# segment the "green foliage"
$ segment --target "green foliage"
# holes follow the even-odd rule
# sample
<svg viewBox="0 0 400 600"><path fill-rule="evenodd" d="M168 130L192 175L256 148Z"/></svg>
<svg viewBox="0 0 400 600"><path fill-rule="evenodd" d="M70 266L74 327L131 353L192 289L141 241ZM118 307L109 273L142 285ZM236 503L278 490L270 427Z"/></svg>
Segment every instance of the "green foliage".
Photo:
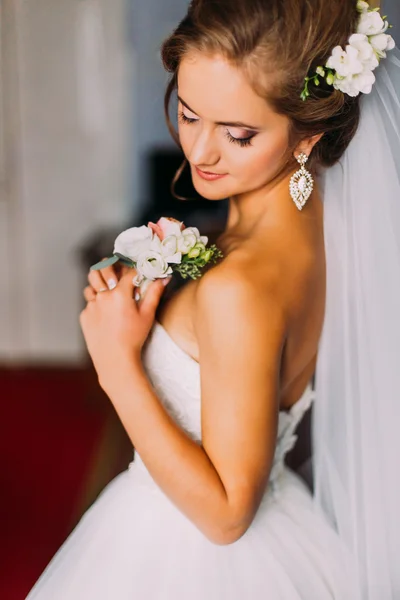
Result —
<svg viewBox="0 0 400 600"><path fill-rule="evenodd" d="M173 266L174 272L178 272L184 280L187 278L197 279L202 276L201 269L208 263L215 263L224 256L215 244L202 251L200 256L190 257L189 254L183 255L181 263Z"/></svg>
<svg viewBox="0 0 400 600"><path fill-rule="evenodd" d="M324 79L328 85L333 85L335 78L335 71L329 68L320 66L316 68L316 73L312 76L305 78L304 83L304 87L302 91L300 96L303 101L307 100L307 99L311 94L309 87L310 83L313 83L317 88L320 84L320 79Z"/></svg>

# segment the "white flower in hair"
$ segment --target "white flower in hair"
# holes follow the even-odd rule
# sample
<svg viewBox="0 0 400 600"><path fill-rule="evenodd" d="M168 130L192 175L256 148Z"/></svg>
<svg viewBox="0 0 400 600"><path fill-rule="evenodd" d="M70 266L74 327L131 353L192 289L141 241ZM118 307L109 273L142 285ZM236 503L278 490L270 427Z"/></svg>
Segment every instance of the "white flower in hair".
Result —
<svg viewBox="0 0 400 600"><path fill-rule="evenodd" d="M326 67L335 70L338 77L343 78L359 73L363 72L364 68L357 49L347 45L347 50L343 50L340 46L334 48L331 56L326 63Z"/></svg>
<svg viewBox="0 0 400 600"><path fill-rule="evenodd" d="M376 79L373 72L379 65L380 59L386 58L386 52L393 49L395 45L393 38L385 33L389 27L389 23L381 17L378 10L370 9L369 4L363 0L357 0L357 9L360 14L356 33L352 34L344 50L341 46L336 46L324 66L317 66L315 74L305 78L305 84L300 97L305 101L310 95L309 85L312 81L316 87L320 85L320 79L325 80L326 84L330 85L348 95L354 97L360 93L369 94Z"/></svg>
<svg viewBox="0 0 400 600"><path fill-rule="evenodd" d="M380 34L385 32L388 27L388 23L383 20L379 12L375 11L369 11L367 12L362 12L360 18L357 30L357 34L358 33L364 34L368 36Z"/></svg>
<svg viewBox="0 0 400 600"><path fill-rule="evenodd" d="M352 35L349 39L349 45L354 48L358 51L358 57L364 67L362 73L366 69L373 70L379 66L379 61L369 40L367 36L363 34L357 33Z"/></svg>
<svg viewBox="0 0 400 600"><path fill-rule="evenodd" d="M369 10L369 6L367 2L363 0L358 0L357 5L357 10L362 13L362 12L366 12Z"/></svg>
<svg viewBox="0 0 400 600"><path fill-rule="evenodd" d="M386 51L392 50L395 46L395 42L392 36L382 33L370 37L369 41L375 53L378 58L386 58Z"/></svg>
<svg viewBox="0 0 400 600"><path fill-rule="evenodd" d="M374 73L370 70L367 69L361 73L355 74L342 79L341 78L337 78L334 83L334 87L342 92L347 94L352 97L356 97L361 93L367 94L371 92L373 84L375 83L375 77Z"/></svg>

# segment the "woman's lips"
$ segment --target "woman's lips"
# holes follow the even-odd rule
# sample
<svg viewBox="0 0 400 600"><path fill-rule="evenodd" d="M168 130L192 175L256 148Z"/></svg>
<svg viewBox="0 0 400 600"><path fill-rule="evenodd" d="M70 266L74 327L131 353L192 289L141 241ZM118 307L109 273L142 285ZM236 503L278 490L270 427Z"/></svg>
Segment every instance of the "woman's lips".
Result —
<svg viewBox="0 0 400 600"><path fill-rule="evenodd" d="M228 174L218 174L206 172L202 171L196 167L195 166L196 171L200 177L201 177L206 180L211 181L217 180L222 178L226 176Z"/></svg>

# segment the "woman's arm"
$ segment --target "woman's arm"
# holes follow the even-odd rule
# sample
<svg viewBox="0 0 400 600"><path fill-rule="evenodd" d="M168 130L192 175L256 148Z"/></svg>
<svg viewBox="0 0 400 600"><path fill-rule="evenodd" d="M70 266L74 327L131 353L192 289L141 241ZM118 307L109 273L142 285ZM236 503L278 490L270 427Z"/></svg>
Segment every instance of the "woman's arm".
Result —
<svg viewBox="0 0 400 600"><path fill-rule="evenodd" d="M196 301L195 324L200 350L202 400L202 446L195 442L172 420L157 397L139 359L132 362L119 379L111 384L103 383L102 386L110 398L132 442L155 481L176 506L215 544L229 544L240 538L250 526L262 498L272 464L275 449L278 409L278 393L280 361L286 333L286 322L283 309L272 281L261 290L259 285L234 270L221 265L205 275L199 283Z"/></svg>

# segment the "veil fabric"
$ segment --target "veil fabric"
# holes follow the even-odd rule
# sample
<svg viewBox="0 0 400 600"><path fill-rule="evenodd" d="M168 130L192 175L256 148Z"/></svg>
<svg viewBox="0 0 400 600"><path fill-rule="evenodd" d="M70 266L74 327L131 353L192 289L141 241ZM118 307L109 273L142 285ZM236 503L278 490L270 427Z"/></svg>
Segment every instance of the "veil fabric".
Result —
<svg viewBox="0 0 400 600"><path fill-rule="evenodd" d="M319 349L316 371L316 398L313 421L315 503L328 517L355 558L354 574L358 583L358 600L400 600L400 53L397 48L388 54L375 72L377 79L372 92L361 99L361 122L357 133L340 163L324 172L320 180L324 206L324 227L327 275L326 313Z"/></svg>

